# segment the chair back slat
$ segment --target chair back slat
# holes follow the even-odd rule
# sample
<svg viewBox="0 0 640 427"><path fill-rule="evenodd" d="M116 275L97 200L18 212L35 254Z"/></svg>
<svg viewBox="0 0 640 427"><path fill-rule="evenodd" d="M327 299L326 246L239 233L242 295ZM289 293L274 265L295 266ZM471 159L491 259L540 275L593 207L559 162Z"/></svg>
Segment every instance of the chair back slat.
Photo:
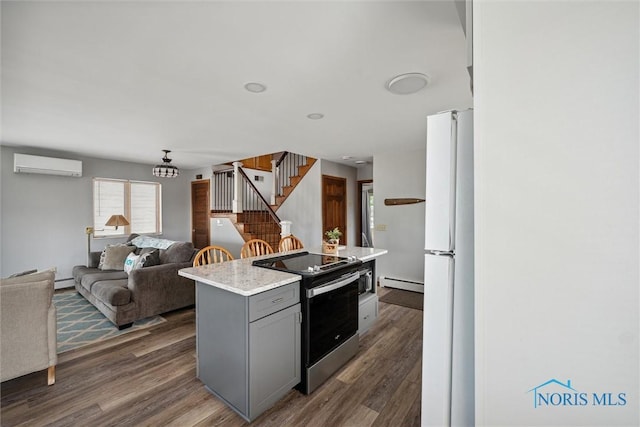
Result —
<svg viewBox="0 0 640 427"><path fill-rule="evenodd" d="M279 245L279 252L284 252L304 248L302 242L296 237L292 235L284 237L280 240Z"/></svg>
<svg viewBox="0 0 640 427"><path fill-rule="evenodd" d="M272 254L274 253L273 248L265 241L261 239L251 239L245 243L241 249L241 258L246 258L263 255Z"/></svg>
<svg viewBox="0 0 640 427"><path fill-rule="evenodd" d="M222 247L214 245L210 245L200 250L196 255L193 262L193 267L202 265L219 263L227 261L233 260L234 258L230 252L226 249Z"/></svg>

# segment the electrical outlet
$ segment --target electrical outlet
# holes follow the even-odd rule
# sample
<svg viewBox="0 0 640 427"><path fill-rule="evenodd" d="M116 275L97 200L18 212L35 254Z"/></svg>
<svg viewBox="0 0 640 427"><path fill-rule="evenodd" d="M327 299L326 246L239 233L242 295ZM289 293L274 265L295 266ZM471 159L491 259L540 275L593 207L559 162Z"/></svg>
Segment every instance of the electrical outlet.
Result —
<svg viewBox="0 0 640 427"><path fill-rule="evenodd" d="M386 231L387 229L387 225L385 224L376 224L375 226L375 230L378 231Z"/></svg>

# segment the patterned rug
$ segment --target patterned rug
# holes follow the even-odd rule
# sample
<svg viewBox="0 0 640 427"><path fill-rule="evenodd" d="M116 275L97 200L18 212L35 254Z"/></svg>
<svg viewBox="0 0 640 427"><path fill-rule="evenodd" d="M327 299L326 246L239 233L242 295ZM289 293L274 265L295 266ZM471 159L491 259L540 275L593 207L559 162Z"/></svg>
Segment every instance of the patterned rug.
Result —
<svg viewBox="0 0 640 427"><path fill-rule="evenodd" d="M137 321L129 328L120 330L112 323L96 308L76 291L55 293L53 299L57 312L57 352L60 353L130 332L155 325L167 321L162 316L154 316Z"/></svg>

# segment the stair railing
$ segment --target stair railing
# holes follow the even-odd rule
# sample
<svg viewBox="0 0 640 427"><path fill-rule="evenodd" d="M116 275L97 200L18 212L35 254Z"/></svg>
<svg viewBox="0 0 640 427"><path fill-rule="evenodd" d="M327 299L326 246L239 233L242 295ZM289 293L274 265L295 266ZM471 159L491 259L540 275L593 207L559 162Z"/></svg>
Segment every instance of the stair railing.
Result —
<svg viewBox="0 0 640 427"><path fill-rule="evenodd" d="M232 212L232 206L234 191L233 169L228 169L230 170L214 171L212 179L212 190L213 194L212 201L212 212L218 212L223 213L228 212Z"/></svg>
<svg viewBox="0 0 640 427"><path fill-rule="evenodd" d="M299 171L298 167L307 164L307 156L302 155L289 152L284 152L280 158L276 163L276 179L277 181L276 194L280 196L284 195L284 191L283 188L291 185L290 177L299 175Z"/></svg>
<svg viewBox="0 0 640 427"><path fill-rule="evenodd" d="M243 169L237 168L241 179L241 201L243 222L249 227L248 232L255 238L263 239L276 247L280 237L280 219L269 204L247 176Z"/></svg>

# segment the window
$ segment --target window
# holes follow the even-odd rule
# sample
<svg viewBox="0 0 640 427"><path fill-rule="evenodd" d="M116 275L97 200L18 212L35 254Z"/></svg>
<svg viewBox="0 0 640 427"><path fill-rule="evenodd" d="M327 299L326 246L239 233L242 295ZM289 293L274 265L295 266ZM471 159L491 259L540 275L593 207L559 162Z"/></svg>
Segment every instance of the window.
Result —
<svg viewBox="0 0 640 427"><path fill-rule="evenodd" d="M131 233L148 234L158 234L162 233L161 208L161 184L153 182L132 181L101 178L93 178L94 236L98 237L115 236L124 236ZM122 226L117 228L104 226L108 219L115 214L124 215L130 222L130 226Z"/></svg>

